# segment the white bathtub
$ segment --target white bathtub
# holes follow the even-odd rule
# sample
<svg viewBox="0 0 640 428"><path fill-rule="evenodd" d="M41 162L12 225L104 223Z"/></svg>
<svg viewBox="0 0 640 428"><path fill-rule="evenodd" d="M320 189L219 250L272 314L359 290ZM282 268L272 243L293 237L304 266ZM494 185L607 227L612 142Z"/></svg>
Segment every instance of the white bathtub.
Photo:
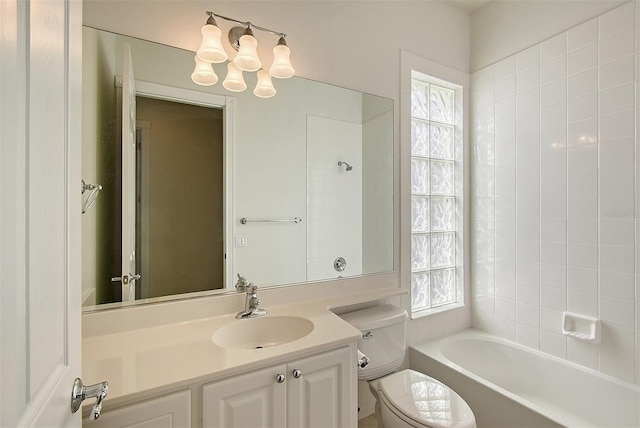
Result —
<svg viewBox="0 0 640 428"><path fill-rule="evenodd" d="M542 353L476 330L469 329L448 337L428 342L410 348L410 367L442 381L461 395L473 410L479 427L545 427L549 426L586 427L598 426L607 427L640 427L640 387L580 366L559 358Z"/></svg>

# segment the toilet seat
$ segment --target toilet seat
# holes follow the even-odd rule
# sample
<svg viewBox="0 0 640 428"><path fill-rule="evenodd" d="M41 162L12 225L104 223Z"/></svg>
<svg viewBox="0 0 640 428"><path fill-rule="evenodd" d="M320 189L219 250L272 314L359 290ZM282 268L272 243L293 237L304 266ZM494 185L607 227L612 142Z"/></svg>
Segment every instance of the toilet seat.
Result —
<svg viewBox="0 0 640 428"><path fill-rule="evenodd" d="M399 418L414 426L437 428L471 428L476 426L473 412L465 401L454 391L442 383L426 375L412 370L408 369L387 376L379 380L376 387L379 393L382 403Z"/></svg>

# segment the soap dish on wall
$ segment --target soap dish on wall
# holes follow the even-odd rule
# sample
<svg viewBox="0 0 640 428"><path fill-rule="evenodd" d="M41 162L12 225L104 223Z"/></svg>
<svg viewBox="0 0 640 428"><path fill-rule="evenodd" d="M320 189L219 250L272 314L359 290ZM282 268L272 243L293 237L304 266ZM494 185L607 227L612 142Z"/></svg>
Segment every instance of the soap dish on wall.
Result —
<svg viewBox="0 0 640 428"><path fill-rule="evenodd" d="M595 318L577 314L567 312L563 312L563 323L562 330L564 335L570 336L582 340L591 342L596 344L600 343L601 335L601 321Z"/></svg>

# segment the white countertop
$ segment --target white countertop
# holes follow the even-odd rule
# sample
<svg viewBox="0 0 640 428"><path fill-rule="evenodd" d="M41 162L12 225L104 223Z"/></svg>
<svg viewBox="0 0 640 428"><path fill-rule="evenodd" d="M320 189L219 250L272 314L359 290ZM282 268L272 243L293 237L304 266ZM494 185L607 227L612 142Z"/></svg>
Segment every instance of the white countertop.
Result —
<svg viewBox="0 0 640 428"><path fill-rule="evenodd" d="M83 380L87 385L107 380L109 384L109 392L105 402L128 401L132 394L149 394L177 388L199 382L208 381L250 371L292 358L355 342L361 336L361 332L328 310L326 303L306 302L302 304L268 308L266 317L279 315L298 316L309 319L314 325L312 332L300 339L281 345L259 349L225 349L215 344L211 337L216 330L231 323L240 323L244 321L235 319L235 313L173 324L83 338Z"/></svg>

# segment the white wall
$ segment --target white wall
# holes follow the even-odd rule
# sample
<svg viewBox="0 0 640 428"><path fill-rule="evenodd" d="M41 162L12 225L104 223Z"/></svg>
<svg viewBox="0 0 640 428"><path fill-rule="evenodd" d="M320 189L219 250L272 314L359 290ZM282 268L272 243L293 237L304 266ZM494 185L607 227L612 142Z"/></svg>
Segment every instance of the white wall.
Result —
<svg viewBox="0 0 640 428"><path fill-rule="evenodd" d="M637 276L640 272L636 258L640 244L637 196L640 188L635 169L637 152L635 96L637 84L636 4L632 2L570 29L475 73L473 79L474 119L473 229L475 235L472 261L474 302L473 325L528 346L631 382L640 383L640 299ZM562 314L564 310L602 319L602 343L595 344L562 335Z"/></svg>
<svg viewBox="0 0 640 428"><path fill-rule="evenodd" d="M472 14L471 25L470 71L476 71L540 42L572 27L582 23L618 6L628 0L553 1L543 0L523 0L519 1L505 0L493 0Z"/></svg>
<svg viewBox="0 0 640 428"><path fill-rule="evenodd" d="M307 280L346 277L362 274L363 233L362 226L362 203L363 197L362 180L363 176L362 167L363 125L358 122L352 122L308 115L307 120L307 199L308 214L307 235L308 239L307 252ZM341 256L346 262L344 270L340 272L334 269L334 261ZM345 161L353 168L348 172L345 165L339 166L338 161Z"/></svg>

